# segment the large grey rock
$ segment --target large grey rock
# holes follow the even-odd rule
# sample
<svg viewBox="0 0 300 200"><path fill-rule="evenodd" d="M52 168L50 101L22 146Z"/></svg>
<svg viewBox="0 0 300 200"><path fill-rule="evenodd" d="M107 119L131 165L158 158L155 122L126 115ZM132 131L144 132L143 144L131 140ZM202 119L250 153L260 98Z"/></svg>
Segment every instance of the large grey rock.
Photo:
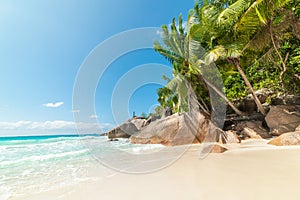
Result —
<svg viewBox="0 0 300 200"><path fill-rule="evenodd" d="M292 106L288 106L280 105L282 106L277 106L271 107L271 108L265 119L270 130L272 135L278 136L284 133L291 132L295 130L300 124L300 118L296 113L296 107Z"/></svg>
<svg viewBox="0 0 300 200"><path fill-rule="evenodd" d="M300 104L300 94L295 94L297 95L290 95L278 96L274 98L272 98L271 105L288 105L299 106Z"/></svg>
<svg viewBox="0 0 300 200"><path fill-rule="evenodd" d="M291 132L283 134L278 137L271 140L268 144L270 144L278 146L285 146L296 145L300 145L300 131L295 131L297 132Z"/></svg>
<svg viewBox="0 0 300 200"><path fill-rule="evenodd" d="M137 133L138 131L138 130L134 123L130 122L126 122L108 132L108 138L112 140L112 139L119 138L128 138L132 135Z"/></svg>
<svg viewBox="0 0 300 200"><path fill-rule="evenodd" d="M138 130L141 130L143 126L144 127L146 124L146 120L141 118L134 118L129 121L134 124Z"/></svg>
<svg viewBox="0 0 300 200"><path fill-rule="evenodd" d="M162 117L160 118L165 118L172 115L173 113L171 109L167 107L167 109L166 107L163 111Z"/></svg>
<svg viewBox="0 0 300 200"><path fill-rule="evenodd" d="M208 131L209 127L209 121L202 115L198 112L197 116L193 119L186 113L181 115L175 114L170 116L163 119L156 120L156 121L151 123L147 126L142 129L139 134L133 135L130 139L131 143L140 144L161 144L169 146L170 145L178 145L195 143L203 141Z"/></svg>
<svg viewBox="0 0 300 200"><path fill-rule="evenodd" d="M149 117L146 121L145 126L149 125L151 123L159 119L161 119L161 117L159 116L155 116L153 115Z"/></svg>
<svg viewBox="0 0 300 200"><path fill-rule="evenodd" d="M245 122L242 122L238 123L236 128L237 130L238 131L243 134L245 128L250 128L252 130L262 138L265 139L270 138L272 137L264 127L263 129L262 122L260 121L249 121ZM246 136L248 135L243 135Z"/></svg>
<svg viewBox="0 0 300 200"><path fill-rule="evenodd" d="M250 94L244 98L239 102L238 107L241 111L248 113L252 113L257 112L257 106L252 95ZM262 104L266 102L267 98L273 94L274 93L270 90L266 89L260 89L262 90L255 91L255 93L258 98Z"/></svg>

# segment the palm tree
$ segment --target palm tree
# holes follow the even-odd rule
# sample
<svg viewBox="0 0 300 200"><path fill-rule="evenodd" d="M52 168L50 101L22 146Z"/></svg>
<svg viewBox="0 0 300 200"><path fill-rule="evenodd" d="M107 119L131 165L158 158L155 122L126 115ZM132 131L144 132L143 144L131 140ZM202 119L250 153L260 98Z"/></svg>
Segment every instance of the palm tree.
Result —
<svg viewBox="0 0 300 200"><path fill-rule="evenodd" d="M228 62L234 64L245 82L255 101L260 112L265 116L266 113L251 84L243 70L240 63L240 59L243 55L243 53L252 39L262 28L268 19L269 19L274 15L275 11L281 8L287 4L290 0L278 0L274 1L264 0L252 0L248 1L244 0L238 0L234 1L211 1L207 1L199 7L198 4L192 12L192 16L190 22L192 24L190 29L189 34L192 39L201 43L208 51L205 58L205 65L209 64L220 59L227 59Z"/></svg>
<svg viewBox="0 0 300 200"><path fill-rule="evenodd" d="M208 96L208 90L206 84L224 99L235 112L240 115L243 115L243 113L237 109L233 103L216 87L206 79L202 76L201 71L196 68L195 66L198 60L203 58L205 51L197 41L191 39L189 35L189 24L186 32L183 26L182 20L182 16L180 14L178 21L178 27L177 29L175 17L173 20L169 31L168 27L164 25L162 27L163 32L162 37L163 42L164 46L158 42L154 42L154 49L166 58L172 63L173 67L173 78L166 87L174 92L178 95L178 111L186 111L188 102L187 103L188 89L188 83L192 83L192 86L194 90L200 89L205 96ZM205 113L209 115L209 107L206 102L202 97L203 95L198 94L199 105L201 109Z"/></svg>
<svg viewBox="0 0 300 200"><path fill-rule="evenodd" d="M282 43L290 38L294 37L300 40L300 20L296 17L294 13L292 12L293 8L281 8L269 19L265 23L261 30L252 38L245 48L252 48L260 49L267 48L266 53L260 58L263 59L267 58L266 61L270 61L279 68L280 72L279 77L281 90L284 91L283 75L287 71L287 67L286 63L289 57L289 51L284 56L280 51L280 47ZM276 55L276 59L272 54ZM279 60L279 62L276 61Z"/></svg>

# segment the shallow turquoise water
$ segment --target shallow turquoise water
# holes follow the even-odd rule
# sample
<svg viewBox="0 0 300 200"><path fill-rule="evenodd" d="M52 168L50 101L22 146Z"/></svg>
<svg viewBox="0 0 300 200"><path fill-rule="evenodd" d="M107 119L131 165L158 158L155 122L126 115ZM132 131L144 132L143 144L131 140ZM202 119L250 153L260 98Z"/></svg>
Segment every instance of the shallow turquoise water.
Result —
<svg viewBox="0 0 300 200"><path fill-rule="evenodd" d="M40 136L12 137L0 138L0 200L5 200L11 197L26 194L37 193L57 188L77 184L78 182L96 178L89 176L88 172L91 166L98 168L100 167L104 168L94 155L105 155L105 157L114 158L109 155L115 155L114 151L124 150L133 153L149 149L148 145L132 145L126 140L122 140L115 142L107 142L107 137L102 137L93 135L83 136L73 135L69 136L63 135L58 136ZM113 157L119 161L121 157ZM160 146L151 146L151 148L156 148ZM112 148L112 146L117 148Z"/></svg>
<svg viewBox="0 0 300 200"><path fill-rule="evenodd" d="M89 164L93 159L87 147L83 144L82 140L87 138L91 140L105 140L105 138L92 136L84 137L74 136L40 136L18 137L0 138L0 199L6 199L10 196L23 194L33 192L39 192L64 185L74 184L82 179L86 178L86 170Z"/></svg>

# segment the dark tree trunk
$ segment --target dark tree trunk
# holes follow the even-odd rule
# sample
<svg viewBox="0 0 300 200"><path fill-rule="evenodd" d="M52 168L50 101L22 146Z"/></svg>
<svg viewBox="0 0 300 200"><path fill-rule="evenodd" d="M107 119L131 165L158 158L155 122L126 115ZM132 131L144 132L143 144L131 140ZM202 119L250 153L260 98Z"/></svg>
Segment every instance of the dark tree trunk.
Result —
<svg viewBox="0 0 300 200"><path fill-rule="evenodd" d="M239 72L244 80L246 84L246 85L251 93L257 106L259 111L265 116L266 114L266 112L257 96L255 93L254 89L253 88L246 75L242 69L240 65L240 63L238 59L233 59L233 62L237 68Z"/></svg>

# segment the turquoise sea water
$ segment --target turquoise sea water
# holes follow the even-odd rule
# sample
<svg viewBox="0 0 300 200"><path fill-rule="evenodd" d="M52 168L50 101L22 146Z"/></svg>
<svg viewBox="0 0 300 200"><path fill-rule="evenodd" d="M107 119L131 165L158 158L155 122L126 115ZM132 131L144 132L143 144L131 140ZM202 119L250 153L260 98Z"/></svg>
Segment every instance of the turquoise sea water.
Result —
<svg viewBox="0 0 300 200"><path fill-rule="evenodd" d="M92 165L99 164L95 167L103 167L100 163L96 161L93 153L98 152L104 154L113 154L109 145L115 145L118 149L127 150L133 152L137 152L149 147L138 145L132 145L126 140L122 140L115 142L108 142L107 137L92 135L83 136L73 135L60 135L58 136L35 136L13 137L0 137L0 200L5 200L15 196L19 196L24 194L37 193L78 183L78 182L87 180L94 177L88 176L88 171ZM92 145L94 149L90 149ZM158 146L154 146L156 149Z"/></svg>
<svg viewBox="0 0 300 200"><path fill-rule="evenodd" d="M83 137L72 135L74 136L40 136L10 137L0 138L0 199L7 199L12 196L20 195L32 192L39 192L68 184L73 184L85 177L84 169L86 169L87 165L92 158L89 154L89 151L82 142ZM95 139L101 137L93 137L89 136L90 140Z"/></svg>

